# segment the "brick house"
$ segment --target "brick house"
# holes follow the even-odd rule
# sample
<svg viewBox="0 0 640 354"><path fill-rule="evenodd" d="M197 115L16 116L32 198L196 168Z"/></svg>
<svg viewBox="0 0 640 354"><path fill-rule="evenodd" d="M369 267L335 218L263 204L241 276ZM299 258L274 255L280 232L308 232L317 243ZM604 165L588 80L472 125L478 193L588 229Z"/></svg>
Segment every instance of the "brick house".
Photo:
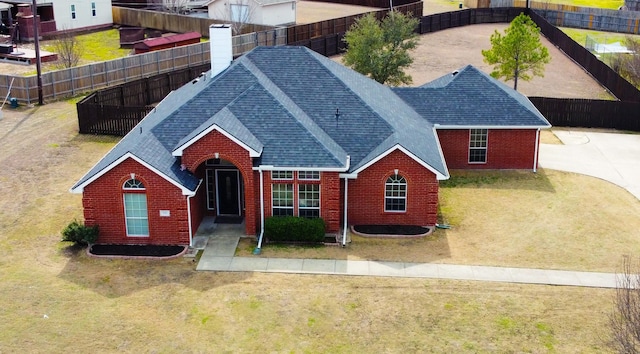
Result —
<svg viewBox="0 0 640 354"><path fill-rule="evenodd" d="M246 235L260 235L264 219L271 216L288 215L324 218L328 232L345 231L348 225L367 224L436 225L439 182L449 177L448 169L536 169L540 129L551 127L526 97L470 66L417 88L389 88L303 47L259 47L232 62L231 51L219 50L230 46L230 29L216 25L212 30L212 70L167 96L148 116L72 187L71 192L82 193L85 223L100 226L99 243L132 244L189 244L201 221L207 215L244 217Z"/></svg>

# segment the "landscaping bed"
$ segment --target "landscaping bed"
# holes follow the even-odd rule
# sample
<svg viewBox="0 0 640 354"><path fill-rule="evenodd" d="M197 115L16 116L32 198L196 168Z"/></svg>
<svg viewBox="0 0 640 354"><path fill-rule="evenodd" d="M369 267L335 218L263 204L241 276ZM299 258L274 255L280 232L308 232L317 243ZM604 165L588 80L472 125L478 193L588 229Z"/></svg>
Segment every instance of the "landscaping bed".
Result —
<svg viewBox="0 0 640 354"><path fill-rule="evenodd" d="M129 257L133 258L140 257L154 257L161 258L174 257L180 255L185 252L186 246L154 245L125 245L103 244L97 244L91 246L88 250L89 254L94 256L111 257L109 256L118 257Z"/></svg>
<svg viewBox="0 0 640 354"><path fill-rule="evenodd" d="M431 232L431 228L414 225L354 225L352 228L354 233L364 236L368 236L372 237L379 236L425 236Z"/></svg>

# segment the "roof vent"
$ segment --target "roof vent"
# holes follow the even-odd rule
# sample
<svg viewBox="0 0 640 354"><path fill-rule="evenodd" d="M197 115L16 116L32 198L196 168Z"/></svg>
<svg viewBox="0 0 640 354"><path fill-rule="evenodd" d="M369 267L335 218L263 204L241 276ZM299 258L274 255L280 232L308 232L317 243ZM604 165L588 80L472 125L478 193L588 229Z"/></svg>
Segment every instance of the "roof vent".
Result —
<svg viewBox="0 0 640 354"><path fill-rule="evenodd" d="M452 76L456 76L459 72L458 70L454 70L452 73Z"/></svg>

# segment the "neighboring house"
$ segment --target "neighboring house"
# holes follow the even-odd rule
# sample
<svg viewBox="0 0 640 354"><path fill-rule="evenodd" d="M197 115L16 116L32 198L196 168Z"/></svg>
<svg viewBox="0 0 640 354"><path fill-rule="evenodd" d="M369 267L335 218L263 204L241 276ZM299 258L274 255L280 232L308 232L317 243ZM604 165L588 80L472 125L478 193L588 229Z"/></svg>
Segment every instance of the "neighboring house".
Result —
<svg viewBox="0 0 640 354"><path fill-rule="evenodd" d="M549 123L523 95L469 65L419 88L390 88L303 47L259 47L232 62L230 29L223 26L211 26L212 71L168 95L149 115L72 187L72 192L82 193L85 224L101 226L99 243L136 244L191 244L191 239L205 215L227 215L244 216L246 235L260 235L263 219L276 215L292 215L324 218L329 233L345 230L347 225L368 224L394 224L434 226L437 219L438 181L449 178L448 168L474 169L485 168L536 170L540 129L549 128Z"/></svg>
<svg viewBox="0 0 640 354"><path fill-rule="evenodd" d="M246 24L257 24L271 26L278 26L292 24L296 23L296 0L211 0L206 4L209 18L213 19L229 21L233 23Z"/></svg>
<svg viewBox="0 0 640 354"><path fill-rule="evenodd" d="M111 0L37 0L37 13L40 22L39 33L41 36L52 35L56 32L69 30L73 31L97 29L111 26L113 22L111 6L112 6ZM34 40L32 1L18 0L2 0L2 2L13 5L10 18L4 21L19 23L21 39L26 40ZM12 25L9 23L4 23L8 26Z"/></svg>

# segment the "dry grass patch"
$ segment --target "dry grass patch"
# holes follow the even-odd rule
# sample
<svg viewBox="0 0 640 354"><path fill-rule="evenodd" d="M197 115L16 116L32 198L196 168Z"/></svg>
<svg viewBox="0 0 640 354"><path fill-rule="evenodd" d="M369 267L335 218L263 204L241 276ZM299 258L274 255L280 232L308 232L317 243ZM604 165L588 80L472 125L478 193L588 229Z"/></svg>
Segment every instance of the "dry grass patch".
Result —
<svg viewBox="0 0 640 354"><path fill-rule="evenodd" d="M540 133L540 143L545 144L563 145L562 141L557 137L551 129L547 129L545 130L541 130Z"/></svg>
<svg viewBox="0 0 640 354"><path fill-rule="evenodd" d="M640 243L636 232L640 227L640 202L624 189L596 178L575 174L549 170L541 170L537 173L522 171L454 171L450 180L441 183L440 196L440 221L453 227L448 230L437 230L430 236L418 239L375 239L352 236L352 242L347 248L335 247L315 247L311 248L267 245L263 247L261 257L319 258L443 263L614 272L618 269L623 254L640 254ZM249 256L255 244L252 239L242 240L237 255Z"/></svg>
<svg viewBox="0 0 640 354"><path fill-rule="evenodd" d="M51 274L36 267L16 269L10 279L2 279L0 294L5 299L21 299L6 303L0 317L0 342L5 351L61 352L72 346L78 352L208 352L212 349L231 352L420 352L427 348L434 352L571 352L594 353L605 352L603 330L613 294L611 290L436 280L236 273L195 272L192 264L184 259L166 262L110 261L90 259L81 255L68 255L57 261L63 268L58 274Z"/></svg>

